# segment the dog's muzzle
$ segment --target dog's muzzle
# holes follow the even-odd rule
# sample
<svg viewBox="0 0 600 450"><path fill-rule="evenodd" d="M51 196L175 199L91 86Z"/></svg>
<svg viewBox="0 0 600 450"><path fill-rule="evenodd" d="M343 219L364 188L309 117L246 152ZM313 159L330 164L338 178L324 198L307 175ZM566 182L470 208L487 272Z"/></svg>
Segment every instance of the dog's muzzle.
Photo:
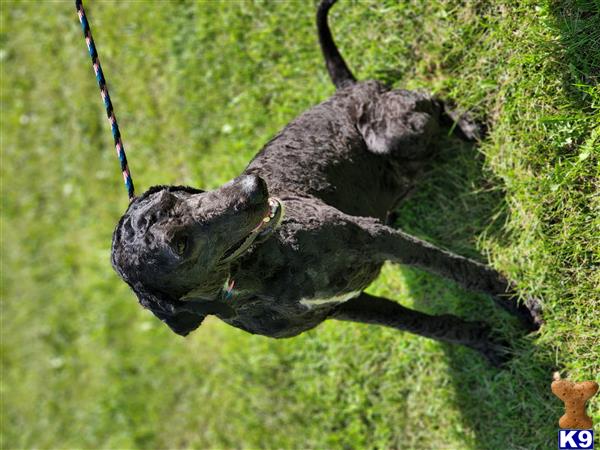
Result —
<svg viewBox="0 0 600 450"><path fill-rule="evenodd" d="M274 231L279 225L283 219L284 211L283 205L281 201L271 196L268 201L270 206L268 213L264 216L255 228L251 232L251 233L228 249L221 260L220 259L219 264L226 264L236 259L249 249L250 246L254 243L257 238L264 238Z"/></svg>

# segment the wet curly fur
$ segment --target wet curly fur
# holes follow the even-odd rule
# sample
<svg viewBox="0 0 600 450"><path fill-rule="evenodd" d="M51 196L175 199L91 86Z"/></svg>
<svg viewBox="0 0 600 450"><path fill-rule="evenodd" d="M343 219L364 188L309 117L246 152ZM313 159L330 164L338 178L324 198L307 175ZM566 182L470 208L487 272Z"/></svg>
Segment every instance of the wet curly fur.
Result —
<svg viewBox="0 0 600 450"><path fill-rule="evenodd" d="M448 342L464 344L479 351L495 365L503 360L502 346L489 338L489 326L449 315L431 316L402 307L396 302L362 292L376 278L384 261L413 265L453 280L468 290L489 294L499 305L520 318L528 329L535 329L540 323L538 303L517 304L512 285L492 268L446 251L386 225L386 218L408 192L436 152L439 137L453 126L463 139L477 139L477 125L450 112L442 101L424 93L401 90L392 90L375 81L357 82L336 48L327 24L327 12L336 0L324 0L317 11L317 29L327 68L338 91L329 99L300 115L264 146L239 177L210 193L184 186L155 186L132 202L117 226L113 236L112 259L114 268L136 293L140 302L178 334L185 335L199 326L206 315L214 314L229 324L247 331L273 337L291 337L310 329L329 318L389 326Z"/></svg>

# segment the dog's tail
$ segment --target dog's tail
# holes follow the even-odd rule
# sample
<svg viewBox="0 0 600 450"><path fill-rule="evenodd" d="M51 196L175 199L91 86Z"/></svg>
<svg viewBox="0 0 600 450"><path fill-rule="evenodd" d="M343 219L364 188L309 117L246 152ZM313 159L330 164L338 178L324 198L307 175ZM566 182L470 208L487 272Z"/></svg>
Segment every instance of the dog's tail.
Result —
<svg viewBox="0 0 600 450"><path fill-rule="evenodd" d="M327 20L327 14L331 7L335 4L337 0L322 0L318 7L316 20L319 39L322 51L330 77L337 89L356 82L356 79L348 68L337 48L331 34Z"/></svg>

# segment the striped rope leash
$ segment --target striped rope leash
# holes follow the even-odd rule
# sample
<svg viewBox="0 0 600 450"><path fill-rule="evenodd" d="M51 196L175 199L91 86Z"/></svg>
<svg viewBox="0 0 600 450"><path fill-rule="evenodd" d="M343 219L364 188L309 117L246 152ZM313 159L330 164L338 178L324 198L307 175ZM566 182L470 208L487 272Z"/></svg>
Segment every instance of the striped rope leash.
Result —
<svg viewBox="0 0 600 450"><path fill-rule="evenodd" d="M134 185L128 165L126 156L119 129L106 83L92 35L90 26L88 21L82 4L82 0L75 0L75 4L83 32L87 45L102 98L106 109L106 113L111 126L115 146L128 195L130 202L134 197Z"/></svg>

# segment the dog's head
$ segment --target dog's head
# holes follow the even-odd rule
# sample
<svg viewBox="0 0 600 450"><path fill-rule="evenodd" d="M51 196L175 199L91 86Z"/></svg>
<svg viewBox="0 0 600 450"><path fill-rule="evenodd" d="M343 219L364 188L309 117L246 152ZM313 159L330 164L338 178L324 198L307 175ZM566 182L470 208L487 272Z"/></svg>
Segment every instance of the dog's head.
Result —
<svg viewBox="0 0 600 450"><path fill-rule="evenodd" d="M231 316L232 310L222 299L222 290L229 277L228 265L239 257L258 239L262 239L270 234L281 218L282 208L279 201L269 197L265 182L257 175L243 175L211 192L180 186L155 186L141 196L133 200L114 231L112 245L112 264L116 271L131 287L144 307L149 309L176 333L185 335L197 328L208 314L216 314L222 317Z"/></svg>

